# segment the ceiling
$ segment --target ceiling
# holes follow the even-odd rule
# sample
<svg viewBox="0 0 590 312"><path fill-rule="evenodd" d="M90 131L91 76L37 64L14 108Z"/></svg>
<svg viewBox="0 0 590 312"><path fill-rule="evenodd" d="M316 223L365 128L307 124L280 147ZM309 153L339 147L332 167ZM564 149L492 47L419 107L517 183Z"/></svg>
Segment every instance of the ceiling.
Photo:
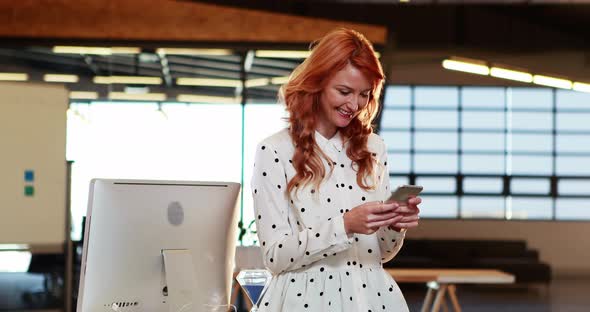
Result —
<svg viewBox="0 0 590 312"><path fill-rule="evenodd" d="M377 47L382 51L395 51L395 57L384 56L396 65L409 74L421 65L440 67L439 55L449 55L459 51L470 57L482 55L516 59L520 56L546 54L565 51L570 55L581 55L585 57L565 57L553 59L553 71L566 67L577 77L590 77L590 18L590 5L570 4L545 4L549 2L581 2L581 1L426 1L416 0L409 3L381 0L366 0L272 1L208 0L203 2L291 14L387 26L389 30L388 47ZM177 79L183 77L225 79L236 81L263 78L274 78L287 76L303 59L264 57L255 56L256 48L241 45L226 55L179 55L156 53L153 42L151 47L143 47L140 53L115 55L67 54L54 53L50 45L0 46L0 72L28 72L31 81L42 81L45 73L73 74L79 76L80 82L66 84L71 91L97 91L100 99L107 99L109 92L125 91L129 87L142 87L149 92L165 93L168 99L173 99L179 94L198 94L231 97L241 93L242 87L186 86L177 84ZM154 76L163 78L160 85L101 84L92 83L95 76L116 76ZM275 101L279 84L269 82L245 88L248 96L253 101ZM420 76L429 76L430 67L421 72ZM536 57L535 64L544 64L543 58ZM417 83L415 79L400 80L406 83ZM458 5L459 2L469 2L471 5ZM574 59L578 62L569 64Z"/></svg>

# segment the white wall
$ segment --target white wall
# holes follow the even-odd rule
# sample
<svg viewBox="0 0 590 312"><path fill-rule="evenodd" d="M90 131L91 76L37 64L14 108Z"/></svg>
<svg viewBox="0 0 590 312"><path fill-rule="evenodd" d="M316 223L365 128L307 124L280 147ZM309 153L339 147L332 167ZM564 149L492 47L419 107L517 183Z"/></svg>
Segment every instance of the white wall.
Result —
<svg viewBox="0 0 590 312"><path fill-rule="evenodd" d="M65 157L66 131L66 114L68 103L68 93L63 86L27 83L0 83L0 244L5 243L12 244L16 243L36 245L50 245L61 244L65 241L66 191L66 161ZM34 170L35 178L32 184L36 190L33 197L24 196L25 181L24 176L25 170Z"/></svg>
<svg viewBox="0 0 590 312"><path fill-rule="evenodd" d="M540 255L540 259L551 266L554 276L572 276L585 275L590 276L590 226L590 222L550 221L497 221L491 220L487 221L481 220L421 220L419 227L408 231L407 238L454 239L486 239L525 240L529 248L537 249Z"/></svg>

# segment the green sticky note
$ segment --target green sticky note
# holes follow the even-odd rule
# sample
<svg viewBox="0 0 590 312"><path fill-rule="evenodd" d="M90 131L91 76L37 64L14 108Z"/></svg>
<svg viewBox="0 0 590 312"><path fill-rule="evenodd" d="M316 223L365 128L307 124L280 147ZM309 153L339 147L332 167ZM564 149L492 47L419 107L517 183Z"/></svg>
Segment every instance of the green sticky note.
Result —
<svg viewBox="0 0 590 312"><path fill-rule="evenodd" d="M25 186L24 191L25 196L31 197L34 196L34 186Z"/></svg>

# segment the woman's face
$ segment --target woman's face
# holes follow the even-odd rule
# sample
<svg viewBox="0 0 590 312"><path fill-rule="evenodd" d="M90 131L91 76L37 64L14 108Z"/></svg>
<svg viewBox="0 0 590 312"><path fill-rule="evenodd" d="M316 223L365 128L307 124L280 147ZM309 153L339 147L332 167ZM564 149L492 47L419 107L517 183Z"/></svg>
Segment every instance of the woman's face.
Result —
<svg viewBox="0 0 590 312"><path fill-rule="evenodd" d="M362 72L349 63L345 68L338 72L328 81L326 86L320 96L320 109L317 129L325 138L331 138L339 128L345 127L365 108L368 103L372 89L372 85Z"/></svg>

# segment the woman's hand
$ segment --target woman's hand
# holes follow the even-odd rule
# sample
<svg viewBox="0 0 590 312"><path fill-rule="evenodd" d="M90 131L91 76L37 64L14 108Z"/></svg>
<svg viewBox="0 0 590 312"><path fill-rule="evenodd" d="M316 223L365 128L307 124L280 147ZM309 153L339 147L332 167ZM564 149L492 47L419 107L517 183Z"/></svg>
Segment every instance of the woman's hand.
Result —
<svg viewBox="0 0 590 312"><path fill-rule="evenodd" d="M347 234L357 233L362 234L371 234L377 231L381 227L396 224L405 216L397 212L399 208L399 204L395 202L389 203L384 203L380 201L375 202L371 202L357 206L344 214L344 226Z"/></svg>
<svg viewBox="0 0 590 312"><path fill-rule="evenodd" d="M396 214L403 216L395 222L388 226L398 232L404 229L413 228L418 226L419 216L418 216L420 211L418 206L422 201L420 197L411 196L407 202L398 202L392 201L391 203L399 205L397 210L396 208Z"/></svg>

